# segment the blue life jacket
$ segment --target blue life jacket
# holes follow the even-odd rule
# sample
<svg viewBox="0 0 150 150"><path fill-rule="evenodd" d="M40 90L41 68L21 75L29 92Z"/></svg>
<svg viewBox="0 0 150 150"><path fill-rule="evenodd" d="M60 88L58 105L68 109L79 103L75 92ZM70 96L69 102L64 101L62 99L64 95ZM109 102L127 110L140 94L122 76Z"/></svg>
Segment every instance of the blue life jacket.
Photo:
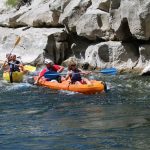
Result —
<svg viewBox="0 0 150 150"><path fill-rule="evenodd" d="M76 70L72 71L71 82L74 83L77 81L81 81L82 80L81 77L80 72L77 68Z"/></svg>
<svg viewBox="0 0 150 150"><path fill-rule="evenodd" d="M47 71L45 72L44 77L49 81L56 79L57 80L60 76L60 74L58 72L54 71L50 68L51 69L46 68Z"/></svg>

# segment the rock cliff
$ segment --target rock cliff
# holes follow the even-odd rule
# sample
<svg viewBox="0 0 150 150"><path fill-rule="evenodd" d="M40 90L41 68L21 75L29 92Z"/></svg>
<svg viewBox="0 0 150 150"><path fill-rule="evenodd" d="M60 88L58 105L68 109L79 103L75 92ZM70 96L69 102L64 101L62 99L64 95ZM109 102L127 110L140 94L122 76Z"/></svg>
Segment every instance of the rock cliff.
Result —
<svg viewBox="0 0 150 150"><path fill-rule="evenodd" d="M14 50L14 53L21 56L24 63L30 63L35 64L43 62L44 57L47 57L51 59L56 63L67 62L71 57L81 63L85 63L87 62L93 67L103 68L108 67L115 67L120 70L137 70L140 72L146 68L150 68L150 46L150 0L83 0L32 0L30 5L25 4L18 9L8 7L6 4L6 0L1 0L0 13L0 60L4 60L6 52L8 53L12 48L15 42L16 37L20 35L21 40Z"/></svg>

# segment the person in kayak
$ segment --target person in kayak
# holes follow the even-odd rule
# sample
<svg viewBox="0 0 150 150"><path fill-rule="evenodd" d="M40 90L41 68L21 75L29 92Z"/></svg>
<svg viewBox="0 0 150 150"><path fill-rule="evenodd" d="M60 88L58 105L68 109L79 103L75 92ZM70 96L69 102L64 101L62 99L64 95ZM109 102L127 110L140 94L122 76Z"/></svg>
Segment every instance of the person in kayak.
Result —
<svg viewBox="0 0 150 150"><path fill-rule="evenodd" d="M16 56L17 55L13 54L11 56L11 61L8 62L9 67L10 81L12 84L13 80L13 72L24 72L23 64L18 60L17 61Z"/></svg>
<svg viewBox="0 0 150 150"><path fill-rule="evenodd" d="M66 80L70 79L71 80L71 84L87 84L91 85L90 79L89 81L87 78L83 78L82 79L81 74L86 75L92 72L88 71L86 71L86 72L78 68L77 67L76 63L75 62L71 62L68 66L68 70L67 74L65 78Z"/></svg>
<svg viewBox="0 0 150 150"><path fill-rule="evenodd" d="M10 81L12 84L13 80L13 76L12 78L13 75L13 72L17 72L15 71L19 72L23 72L24 70L23 71L23 66L20 61L16 60L16 55L14 54L6 54L6 59L7 59L4 63L2 67L2 68L4 71L5 72L9 72L10 77Z"/></svg>
<svg viewBox="0 0 150 150"><path fill-rule="evenodd" d="M8 62L10 63L8 63L10 68L10 72L15 72L16 71L21 72L25 71L23 69L23 65L20 61L16 59L16 55L14 54L12 54L11 57L11 61Z"/></svg>
<svg viewBox="0 0 150 150"><path fill-rule="evenodd" d="M46 66L39 74L38 78L37 79L34 84L38 84L39 80L43 77L47 80L45 81L57 80L55 81L61 82L61 77L59 73L61 73L64 69L64 67L62 66L57 65L52 62L51 60L47 59L45 59L44 63Z"/></svg>

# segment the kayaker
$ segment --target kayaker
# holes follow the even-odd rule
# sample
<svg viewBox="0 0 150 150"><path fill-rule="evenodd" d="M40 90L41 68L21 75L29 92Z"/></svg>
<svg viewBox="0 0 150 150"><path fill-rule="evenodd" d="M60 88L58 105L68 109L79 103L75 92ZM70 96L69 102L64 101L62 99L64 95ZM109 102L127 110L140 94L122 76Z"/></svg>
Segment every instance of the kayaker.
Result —
<svg viewBox="0 0 150 150"><path fill-rule="evenodd" d="M11 61L8 62L9 67L10 81L12 84L13 80L13 72L17 72L15 71L20 72L24 72L22 63L18 60L17 61L16 56L17 55L13 54L11 56Z"/></svg>
<svg viewBox="0 0 150 150"><path fill-rule="evenodd" d="M64 67L59 65L54 64L51 60L47 59L45 59L44 63L46 66L39 74L38 78L37 79L34 84L37 84L40 79L40 78L44 77L46 81L47 80L48 81L55 80L59 82L61 82L61 77L59 73L61 73L64 69Z"/></svg>
<svg viewBox="0 0 150 150"><path fill-rule="evenodd" d="M11 61L8 62L10 63L8 63L10 68L10 72L15 72L16 71L21 72L25 71L23 69L23 65L20 61L16 59L16 55L14 54L12 54L11 57Z"/></svg>
<svg viewBox="0 0 150 150"><path fill-rule="evenodd" d="M78 68L77 67L76 63L75 62L71 62L68 66L68 70L67 74L65 78L67 81L70 77L71 81L71 83L74 84L87 84L91 85L90 79L89 81L87 78L82 78L81 75L82 74L86 75L92 72L88 71L86 71L86 72Z"/></svg>
<svg viewBox="0 0 150 150"><path fill-rule="evenodd" d="M9 72L10 77L10 81L12 84L13 80L13 74L12 76L13 72L18 71L19 72L23 72L23 65L19 62L21 61L16 60L16 55L14 54L6 54L6 59L7 59L2 66L3 71L5 72Z"/></svg>

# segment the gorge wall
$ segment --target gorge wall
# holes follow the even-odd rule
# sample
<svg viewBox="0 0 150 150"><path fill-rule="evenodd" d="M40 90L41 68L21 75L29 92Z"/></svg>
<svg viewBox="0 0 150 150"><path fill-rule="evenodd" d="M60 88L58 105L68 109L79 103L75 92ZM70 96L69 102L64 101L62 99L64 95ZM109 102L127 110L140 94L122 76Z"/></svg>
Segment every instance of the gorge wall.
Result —
<svg viewBox="0 0 150 150"><path fill-rule="evenodd" d="M2 0L0 8L0 60L4 60L6 52L8 53L14 45L17 36L21 36L21 40L14 50L17 55L21 56L23 63L41 64L45 56L51 59L56 63L66 62L71 59L75 59L80 64L88 62L94 68L99 67L97 68L115 67L120 70L130 70L128 71L136 70L140 72L144 69L150 67L150 0L76 0L32 0L30 5L24 5L18 10L15 8L10 8L5 4L7 0Z"/></svg>

